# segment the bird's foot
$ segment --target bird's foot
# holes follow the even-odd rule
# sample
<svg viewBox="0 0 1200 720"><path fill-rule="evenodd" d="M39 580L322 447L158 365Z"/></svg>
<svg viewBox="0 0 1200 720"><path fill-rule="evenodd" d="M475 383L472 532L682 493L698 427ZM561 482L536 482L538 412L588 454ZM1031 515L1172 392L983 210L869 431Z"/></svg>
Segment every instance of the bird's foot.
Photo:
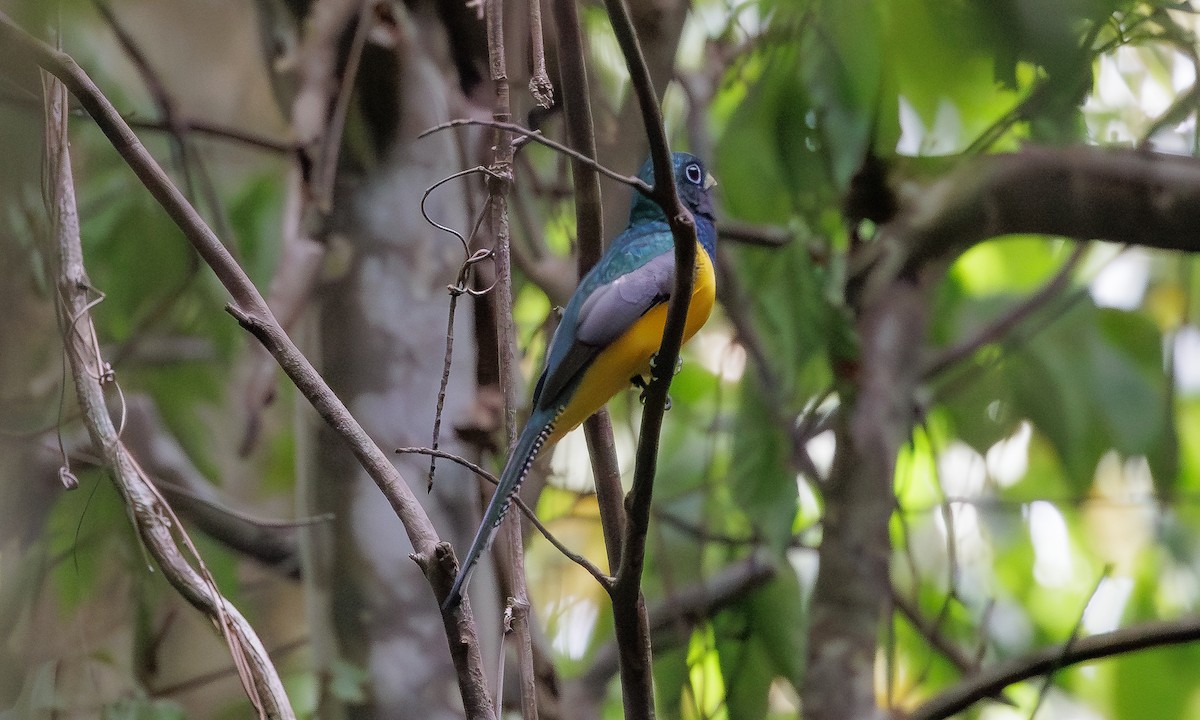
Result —
<svg viewBox="0 0 1200 720"><path fill-rule="evenodd" d="M633 384L641 389L639 395L639 402L644 405L646 400L649 385L638 376L637 380L642 380L641 383L636 382ZM664 410L670 410L672 406L672 401L670 395L668 395L665 402Z"/></svg>
<svg viewBox="0 0 1200 720"><path fill-rule="evenodd" d="M683 359L681 356L677 356L674 370L672 374L677 374L681 371L683 363ZM650 357L649 365L652 370L657 367L657 352Z"/></svg>

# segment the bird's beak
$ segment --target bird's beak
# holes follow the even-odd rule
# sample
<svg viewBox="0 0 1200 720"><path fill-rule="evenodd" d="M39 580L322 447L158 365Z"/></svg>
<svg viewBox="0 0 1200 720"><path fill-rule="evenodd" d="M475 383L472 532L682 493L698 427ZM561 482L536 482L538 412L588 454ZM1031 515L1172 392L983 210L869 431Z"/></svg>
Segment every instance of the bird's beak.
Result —
<svg viewBox="0 0 1200 720"><path fill-rule="evenodd" d="M718 184L717 179L710 173L706 173L706 175L703 186L705 190L710 189Z"/></svg>

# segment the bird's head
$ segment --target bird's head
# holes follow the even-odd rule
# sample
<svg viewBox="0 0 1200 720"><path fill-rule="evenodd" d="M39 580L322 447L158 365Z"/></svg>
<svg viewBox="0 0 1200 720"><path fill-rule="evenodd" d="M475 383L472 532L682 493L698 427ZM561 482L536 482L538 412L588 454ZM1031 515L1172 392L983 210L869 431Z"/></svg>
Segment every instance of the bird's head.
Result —
<svg viewBox="0 0 1200 720"><path fill-rule="evenodd" d="M679 197L694 215L714 221L714 211L710 194L710 189L717 184L700 159L688 153L676 152L671 156L675 181ZM634 218L643 216L662 217L662 211L655 201L639 193L635 193L632 214ZM654 183L653 159L647 159L638 174L639 179L653 187Z"/></svg>

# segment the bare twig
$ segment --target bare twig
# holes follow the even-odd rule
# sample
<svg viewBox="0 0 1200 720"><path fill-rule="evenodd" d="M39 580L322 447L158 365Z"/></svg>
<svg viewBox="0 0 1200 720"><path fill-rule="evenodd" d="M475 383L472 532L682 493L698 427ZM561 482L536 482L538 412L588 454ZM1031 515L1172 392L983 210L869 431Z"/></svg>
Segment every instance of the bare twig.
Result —
<svg viewBox="0 0 1200 720"><path fill-rule="evenodd" d="M296 151L296 146L287 140L275 138L251 131L232 127L200 119L177 117L176 124L188 132L204 135L216 139L241 144L254 149L274 153L288 153ZM30 111L39 111L40 102L37 98L0 91L0 103L13 106ZM161 120L145 120L127 115L123 117L132 128L158 132L172 132L176 129ZM78 108L71 108L71 114L90 119L86 112Z"/></svg>
<svg viewBox="0 0 1200 720"><path fill-rule="evenodd" d="M733 563L694 585L681 588L671 597L655 604L648 614L648 626L655 644L664 647L679 644L684 638L676 631L681 622L691 624L714 615L721 610L743 599L775 577L777 570L772 564L755 553L743 560ZM576 681L592 688L604 688L618 669L618 647L613 643L601 647L597 650L589 667Z"/></svg>
<svg viewBox="0 0 1200 720"><path fill-rule="evenodd" d="M793 240L793 233L786 229L776 226L762 226L736 221L723 221L717 224L718 235L722 241L732 242L747 245L774 248L783 247Z"/></svg>
<svg viewBox="0 0 1200 720"><path fill-rule="evenodd" d="M541 0L528 0L530 35L530 52L532 56L533 71L529 84L530 91L536 103L543 108L550 108L553 104L554 89L547 72L545 55L541 16Z"/></svg>
<svg viewBox="0 0 1200 720"><path fill-rule="evenodd" d="M134 65L159 112L163 122L172 138L171 146L174 164L183 178L187 196L195 202L197 186L212 215L219 236L232 239L233 233L219 195L200 155L194 152L188 138L186 125L180 121L176 102L163 81L137 42L103 0L93 0L93 4L111 28L120 45Z"/></svg>
<svg viewBox="0 0 1200 720"><path fill-rule="evenodd" d="M514 496L513 502L520 511L549 543L563 555L583 568L603 586L607 588L611 585L612 579L587 558L571 550L556 537L540 520L533 509L519 496ZM466 468L494 486L498 485L499 481L494 475L475 463L455 454L431 448L409 447L397 448L396 453L413 453L450 460Z"/></svg>
<svg viewBox="0 0 1200 720"><path fill-rule="evenodd" d="M1059 664L1051 668L1044 674L1034 706L1030 713L1030 720L1034 720L1053 682L1054 676L1062 666L1062 658L1066 656L1078 639L1086 613L1087 607L1095 596L1105 579L1109 577L1112 569L1111 565L1106 565L1101 575L1097 580L1074 625L1067 639L1062 646Z"/></svg>
<svg viewBox="0 0 1200 720"><path fill-rule="evenodd" d="M344 128L351 98L367 37L374 15L371 11L371 0L361 0L357 10L358 16L352 41L338 85L333 105L329 112L321 135L315 170L314 195L318 209L323 213L329 213L332 207L334 187Z"/></svg>
<svg viewBox="0 0 1200 720"><path fill-rule="evenodd" d="M300 571L294 528L298 525L331 520L333 516L327 515L294 521L271 521L249 516L229 507L213 486L192 463L183 449L164 426L152 401L145 396L135 395L129 399L129 419L125 442L141 466L147 470L163 493L182 515L210 536L237 552L257 560L291 576L298 576Z"/></svg>
<svg viewBox="0 0 1200 720"><path fill-rule="evenodd" d="M943 720L963 711L975 703L994 695L1012 684L1047 674L1072 665L1116 656L1152 648L1190 643L1200 640L1200 615L1173 620L1150 622L1074 640L1069 646L1055 645L982 671L979 675L965 680L915 709L909 716L909 720Z"/></svg>
<svg viewBox="0 0 1200 720"><path fill-rule="evenodd" d="M964 675L971 675L978 671L978 663L961 648L953 643L940 629L935 623L927 619L915 602L904 595L892 584L890 594L890 599L893 605L909 622L912 626L929 644L932 648L942 655Z"/></svg>
<svg viewBox="0 0 1200 720"><path fill-rule="evenodd" d="M979 331L973 336L945 350L930 362L922 375L927 379L938 375L954 365L970 357L983 346L997 342L1054 298L1058 296L1067 285L1073 272L1090 248L1090 243L1078 243L1071 254L1051 279L1036 292L1012 308L1008 312Z"/></svg>
<svg viewBox="0 0 1200 720"><path fill-rule="evenodd" d="M424 137L430 134L458 127L473 126L481 126L490 127L520 135L583 163L609 178L632 187L649 196L651 188L636 177L623 175L606 167L595 160L544 136L539 132L534 131L512 122L473 118L451 120L424 131L418 137Z"/></svg>

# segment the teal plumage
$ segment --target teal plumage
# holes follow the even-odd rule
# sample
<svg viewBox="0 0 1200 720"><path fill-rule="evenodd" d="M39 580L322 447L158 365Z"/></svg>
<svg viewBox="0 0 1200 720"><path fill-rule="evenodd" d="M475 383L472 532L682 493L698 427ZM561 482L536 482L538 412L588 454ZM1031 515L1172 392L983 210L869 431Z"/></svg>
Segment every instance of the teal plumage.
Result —
<svg viewBox="0 0 1200 720"><path fill-rule="evenodd" d="M653 200L638 193L634 195L628 227L617 236L595 267L583 278L563 312L561 322L549 345L545 367L534 391L532 412L508 459L495 492L443 607L457 606L474 566L490 545L511 502L540 450L578 425L617 392L646 371L646 364L661 342L666 304L674 287L674 241L664 212ZM709 190L713 182L698 159L687 153L674 153L672 160L679 196L695 217L698 242L697 274L684 340L690 338L707 317L713 303L716 232ZM649 160L638 175L647 185L653 185L653 169Z"/></svg>

